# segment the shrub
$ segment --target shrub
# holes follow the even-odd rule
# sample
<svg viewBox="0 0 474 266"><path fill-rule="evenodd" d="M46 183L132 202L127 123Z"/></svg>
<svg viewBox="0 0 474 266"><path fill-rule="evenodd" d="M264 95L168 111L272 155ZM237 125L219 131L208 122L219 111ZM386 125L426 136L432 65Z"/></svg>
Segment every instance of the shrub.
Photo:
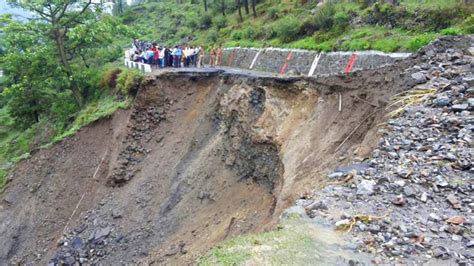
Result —
<svg viewBox="0 0 474 266"><path fill-rule="evenodd" d="M231 35L232 40L237 40L237 41L242 39L243 33L242 35L242 31L234 31Z"/></svg>
<svg viewBox="0 0 474 266"><path fill-rule="evenodd" d="M358 2L361 7L362 8L364 9L372 5L377 1L375 0L358 0Z"/></svg>
<svg viewBox="0 0 474 266"><path fill-rule="evenodd" d="M438 31L442 29L447 28L455 24L460 12L457 8L445 8L443 9L440 8L436 9L424 9L416 11L416 16L413 20L417 23L417 28L421 31Z"/></svg>
<svg viewBox="0 0 474 266"><path fill-rule="evenodd" d="M199 24L201 29L209 29L212 25L212 17L209 13L205 13L200 17Z"/></svg>
<svg viewBox="0 0 474 266"><path fill-rule="evenodd" d="M279 11L277 8L273 7L272 7L267 11L267 15L270 20L274 20L278 19L278 15Z"/></svg>
<svg viewBox="0 0 474 266"><path fill-rule="evenodd" d="M343 29L350 25L350 17L348 13L344 12L339 12L334 15L334 22L333 20L334 26Z"/></svg>
<svg viewBox="0 0 474 266"><path fill-rule="evenodd" d="M389 4L384 4L376 3L370 7L371 8L366 9L363 15L363 19L367 24L374 25L379 25L392 28L397 26L402 23L404 19L408 14L405 8L401 7L396 7Z"/></svg>
<svg viewBox="0 0 474 266"><path fill-rule="evenodd" d="M193 29L198 28L198 23L196 19L189 19L186 24L188 28L189 28Z"/></svg>
<svg viewBox="0 0 474 266"><path fill-rule="evenodd" d="M310 35L317 31L322 30L329 30L333 27L334 23L334 16L336 11L333 2L328 2L323 5L317 10L315 15L310 17L303 21L300 30L304 35Z"/></svg>
<svg viewBox="0 0 474 266"><path fill-rule="evenodd" d="M461 29L457 28L449 27L451 28L447 28L440 31L441 34L444 35L462 35L463 33L463 31Z"/></svg>
<svg viewBox="0 0 474 266"><path fill-rule="evenodd" d="M316 13L314 17L315 21L315 27L319 30L330 30L332 27L334 23L333 17L334 17L336 11L333 3L331 2L327 2L329 3L324 4Z"/></svg>
<svg viewBox="0 0 474 266"><path fill-rule="evenodd" d="M361 50L368 50L370 47L370 43L366 40L356 39L352 39L354 40L349 40L342 43L342 47L340 47L344 50L354 51Z"/></svg>
<svg viewBox="0 0 474 266"><path fill-rule="evenodd" d="M424 46L428 44L435 38L434 34L423 34L418 36L417 36L408 41L407 45L406 43L406 48L409 50L414 52L415 51Z"/></svg>
<svg viewBox="0 0 474 266"><path fill-rule="evenodd" d="M294 17L292 16L288 16L280 20L274 25L274 29L277 37L283 42L290 42L296 39L298 36L300 24L298 20Z"/></svg>
<svg viewBox="0 0 474 266"><path fill-rule="evenodd" d="M385 38L377 40L372 44L371 48L388 53L397 51L401 46L400 41L396 39L390 38Z"/></svg>
<svg viewBox="0 0 474 266"><path fill-rule="evenodd" d="M461 26L462 30L469 34L473 34L474 32L474 14L472 15L471 15L463 21L462 25Z"/></svg>
<svg viewBox="0 0 474 266"><path fill-rule="evenodd" d="M291 48L302 49L317 50L318 48L318 46L313 37L308 37L301 39L290 44L289 47Z"/></svg>
<svg viewBox="0 0 474 266"><path fill-rule="evenodd" d="M143 77L142 73L137 70L131 70L128 69L122 72L121 72L117 79L117 87L116 85L117 92L123 95L127 95L136 91L139 87L141 83Z"/></svg>
<svg viewBox="0 0 474 266"><path fill-rule="evenodd" d="M192 30L186 27L181 27L176 34L178 38L182 39L190 37L192 34Z"/></svg>
<svg viewBox="0 0 474 266"><path fill-rule="evenodd" d="M122 72L122 70L118 68L113 68L106 70L102 75L102 77L99 83L100 88L115 89L117 83L117 79L118 75Z"/></svg>
<svg viewBox="0 0 474 266"><path fill-rule="evenodd" d="M213 23L217 29L220 29L225 27L227 22L226 18L223 16L219 16L214 19Z"/></svg>
<svg viewBox="0 0 474 266"><path fill-rule="evenodd" d="M253 40L257 37L257 32L256 34L255 28L251 27L246 27L242 32L242 36L244 39Z"/></svg>
<svg viewBox="0 0 474 266"><path fill-rule="evenodd" d="M218 34L216 30L209 30L206 35L205 40L208 43L213 43L217 42L217 41L219 38Z"/></svg>

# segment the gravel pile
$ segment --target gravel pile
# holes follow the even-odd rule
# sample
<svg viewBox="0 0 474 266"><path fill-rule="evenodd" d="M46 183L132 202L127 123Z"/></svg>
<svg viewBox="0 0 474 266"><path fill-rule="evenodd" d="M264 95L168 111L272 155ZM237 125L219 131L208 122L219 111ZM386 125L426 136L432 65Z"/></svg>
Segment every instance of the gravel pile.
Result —
<svg viewBox="0 0 474 266"><path fill-rule="evenodd" d="M474 239L473 228L474 188L473 141L474 121L474 41L472 35L459 41L455 38L438 40L418 54L421 63L405 71L418 83L411 92L423 93L422 101L409 106L380 129L382 134L378 147L373 152L371 158L361 163L340 167L329 175L330 184L321 191L317 191L313 197L303 197L296 204L306 208L307 215L315 219L329 221L336 228L346 232L349 241L356 244L355 251L371 253L374 263L422 263L431 262L443 264L449 263L470 264L474 261Z"/></svg>

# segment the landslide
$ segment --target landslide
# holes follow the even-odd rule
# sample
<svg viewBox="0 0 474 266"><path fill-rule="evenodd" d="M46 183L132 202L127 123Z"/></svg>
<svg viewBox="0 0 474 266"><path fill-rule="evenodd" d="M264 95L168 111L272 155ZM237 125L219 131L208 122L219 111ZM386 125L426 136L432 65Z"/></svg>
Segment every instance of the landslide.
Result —
<svg viewBox="0 0 474 266"><path fill-rule="evenodd" d="M323 185L325 173L334 166L358 157L362 158L376 145L377 125L384 121L385 106L391 96L414 85L409 73L401 73L409 61L377 70L357 72L347 76L333 76L317 78L290 77L280 78L222 71L168 72L149 76L138 92L131 110L118 112L81 130L75 135L50 148L38 151L30 158L19 163L10 175L6 190L0 197L0 264L13 263L100 263L108 264L141 262L181 264L193 262L215 244L233 236L271 229L281 213L306 187Z"/></svg>

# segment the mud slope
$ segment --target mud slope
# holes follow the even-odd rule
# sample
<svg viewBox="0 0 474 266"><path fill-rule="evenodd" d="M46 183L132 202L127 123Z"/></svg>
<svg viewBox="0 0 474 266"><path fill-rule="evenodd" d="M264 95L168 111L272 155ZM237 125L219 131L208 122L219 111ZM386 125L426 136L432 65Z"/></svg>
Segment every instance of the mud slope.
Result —
<svg viewBox="0 0 474 266"><path fill-rule="evenodd" d="M42 150L19 164L10 176L11 180L0 199L0 263L49 263L100 262L111 264L122 262L191 263L212 246L228 237L270 229L283 209L289 205L305 185L318 185L329 168L355 156L362 157L371 150L377 131L376 125L383 121L384 106L390 96L413 85L408 75L400 74L403 66L393 66L378 70L356 73L350 77L335 76L316 79L263 77L216 71L193 73L166 73L148 78L140 90L130 111L116 113L111 119L100 121L82 130L75 136L47 150Z"/></svg>

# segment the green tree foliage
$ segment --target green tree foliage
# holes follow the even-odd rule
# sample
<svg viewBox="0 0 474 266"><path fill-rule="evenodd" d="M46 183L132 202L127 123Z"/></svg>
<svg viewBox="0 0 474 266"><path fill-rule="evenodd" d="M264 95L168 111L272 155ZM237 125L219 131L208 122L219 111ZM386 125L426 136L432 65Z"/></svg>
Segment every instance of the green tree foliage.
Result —
<svg viewBox="0 0 474 266"><path fill-rule="evenodd" d="M0 69L4 70L5 78L2 96L9 99L10 112L18 125L26 126L39 121L43 117L50 119L63 118L68 116L64 112L75 112L84 105L85 101L96 95L97 85L94 76L98 73L97 69L108 61L113 61L123 53L119 47L111 45L117 37L128 33L127 27L122 25L117 19L101 13L100 6L94 6L89 2L54 0L46 1L12 1L12 3L21 6L36 15L28 21L18 21L7 15L0 18L0 45L3 49L0 59ZM70 97L66 103L64 97ZM61 110L60 106L64 106L65 110Z"/></svg>

